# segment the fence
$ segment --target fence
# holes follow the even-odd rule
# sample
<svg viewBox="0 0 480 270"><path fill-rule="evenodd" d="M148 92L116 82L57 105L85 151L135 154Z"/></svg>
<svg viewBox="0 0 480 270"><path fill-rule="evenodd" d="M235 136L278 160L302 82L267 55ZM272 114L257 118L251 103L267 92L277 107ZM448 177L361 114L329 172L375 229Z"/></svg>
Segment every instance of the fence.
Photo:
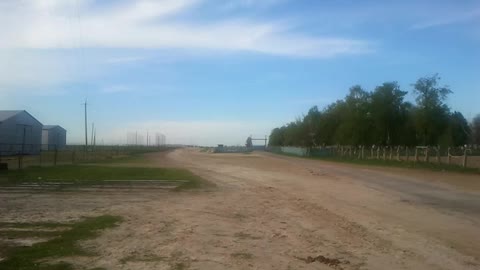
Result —
<svg viewBox="0 0 480 270"><path fill-rule="evenodd" d="M407 162L411 162L415 163L419 162L432 163L461 166L465 168L480 168L480 150L477 146L441 148L441 147L418 146L414 147L396 146L333 146L309 148L299 147L285 147L269 147L268 151L306 157L334 157L365 160L377 160Z"/></svg>
<svg viewBox="0 0 480 270"><path fill-rule="evenodd" d="M171 148L164 146L91 146L87 147L79 145L72 145L66 146L60 149L54 147L43 145L12 145L0 144L0 169L21 169L30 166L50 166L71 164L100 162L142 153L162 151Z"/></svg>

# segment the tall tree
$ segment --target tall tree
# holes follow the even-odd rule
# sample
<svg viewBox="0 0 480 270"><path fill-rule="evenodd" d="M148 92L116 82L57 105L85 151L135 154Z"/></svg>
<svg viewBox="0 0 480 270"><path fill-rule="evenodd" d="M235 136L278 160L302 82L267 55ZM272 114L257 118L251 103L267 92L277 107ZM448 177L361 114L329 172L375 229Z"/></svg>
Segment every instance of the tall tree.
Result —
<svg viewBox="0 0 480 270"><path fill-rule="evenodd" d="M310 147L315 146L321 144L319 138L320 129L321 117L321 112L319 111L317 106L313 106L308 112L306 116L304 116L303 120L305 131L307 136L306 141L306 146Z"/></svg>
<svg viewBox="0 0 480 270"><path fill-rule="evenodd" d="M404 101L404 98L407 92L401 90L397 82L385 82L383 85L376 87L371 96L371 115L374 125L373 138L375 143L383 145L389 145L393 144L397 145L402 143L403 129L404 128L407 116L407 105Z"/></svg>
<svg viewBox="0 0 480 270"><path fill-rule="evenodd" d="M414 92L417 96L416 98L417 108L415 118L416 125L419 142L425 145L438 145L440 136L444 133L447 126L447 122L449 114L449 109L445 102L449 94L453 93L448 86L438 86L440 78L438 74L436 74L430 77L425 77L418 79L414 85Z"/></svg>
<svg viewBox="0 0 480 270"><path fill-rule="evenodd" d="M471 124L472 135L471 138L471 142L474 144L480 145L480 114L478 114L473 120Z"/></svg>
<svg viewBox="0 0 480 270"><path fill-rule="evenodd" d="M470 136L471 130L469 125L467 121L464 117L460 112L456 111L449 116L448 121L448 125L444 133L440 139L440 145L445 146L461 146L467 144Z"/></svg>
<svg viewBox="0 0 480 270"><path fill-rule="evenodd" d="M371 140L368 133L371 128L370 114L369 110L370 94L358 85L357 85L350 88L350 92L345 99L345 105L340 112L341 121L336 131L335 138L339 144L352 145L368 144Z"/></svg>

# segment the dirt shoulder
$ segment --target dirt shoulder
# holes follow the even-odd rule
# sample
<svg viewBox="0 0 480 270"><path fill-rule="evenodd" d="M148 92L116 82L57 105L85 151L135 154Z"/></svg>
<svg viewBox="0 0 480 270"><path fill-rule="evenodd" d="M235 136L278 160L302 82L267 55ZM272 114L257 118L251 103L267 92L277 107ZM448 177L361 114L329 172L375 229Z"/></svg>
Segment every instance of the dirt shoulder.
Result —
<svg viewBox="0 0 480 270"><path fill-rule="evenodd" d="M256 153L248 154L218 154L202 153L193 149L180 149L169 153L149 154L145 165L156 166L185 167L217 185L215 189L176 193L152 191L112 191L100 193L42 194L12 194L0 193L0 209L3 221L24 220L68 220L79 216L107 214L122 216L124 220L117 228L105 232L98 238L83 242L84 248L96 250L99 255L94 257L77 257L68 259L75 265L111 269L425 269L478 269L480 265L480 244L477 240L480 226L478 190L465 188L452 182L438 180L437 173L369 168ZM445 175L444 177L460 178L466 175Z"/></svg>

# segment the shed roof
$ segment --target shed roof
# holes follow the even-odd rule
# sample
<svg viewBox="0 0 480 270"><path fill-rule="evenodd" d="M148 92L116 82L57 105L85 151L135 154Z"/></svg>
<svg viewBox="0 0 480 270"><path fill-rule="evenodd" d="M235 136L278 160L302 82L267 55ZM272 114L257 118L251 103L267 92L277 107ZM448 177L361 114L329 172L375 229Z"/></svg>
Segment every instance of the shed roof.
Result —
<svg viewBox="0 0 480 270"><path fill-rule="evenodd" d="M4 121L24 111L18 110L0 110L0 122Z"/></svg>
<svg viewBox="0 0 480 270"><path fill-rule="evenodd" d="M65 130L64 128L59 125L44 125L42 129L45 130L54 129L52 128L57 128L57 127L62 129Z"/></svg>
<svg viewBox="0 0 480 270"><path fill-rule="evenodd" d="M21 113L25 113L35 120L35 121L41 125L43 124L25 110L0 110L0 122L2 122L11 118Z"/></svg>

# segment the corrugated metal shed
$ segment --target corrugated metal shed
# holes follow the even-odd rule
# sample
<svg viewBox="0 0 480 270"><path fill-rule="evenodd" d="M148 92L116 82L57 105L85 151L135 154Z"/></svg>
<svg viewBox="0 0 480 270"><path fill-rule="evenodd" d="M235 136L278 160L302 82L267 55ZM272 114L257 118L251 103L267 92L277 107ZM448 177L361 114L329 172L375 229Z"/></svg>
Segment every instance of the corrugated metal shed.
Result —
<svg viewBox="0 0 480 270"><path fill-rule="evenodd" d="M40 122L26 111L18 110L0 110L0 155L32 154L38 154L40 150L42 131L42 123Z"/></svg>
<svg viewBox="0 0 480 270"><path fill-rule="evenodd" d="M65 147L66 145L66 130L62 127L58 125L45 125L43 126L42 135L42 150L50 150L61 149Z"/></svg>

